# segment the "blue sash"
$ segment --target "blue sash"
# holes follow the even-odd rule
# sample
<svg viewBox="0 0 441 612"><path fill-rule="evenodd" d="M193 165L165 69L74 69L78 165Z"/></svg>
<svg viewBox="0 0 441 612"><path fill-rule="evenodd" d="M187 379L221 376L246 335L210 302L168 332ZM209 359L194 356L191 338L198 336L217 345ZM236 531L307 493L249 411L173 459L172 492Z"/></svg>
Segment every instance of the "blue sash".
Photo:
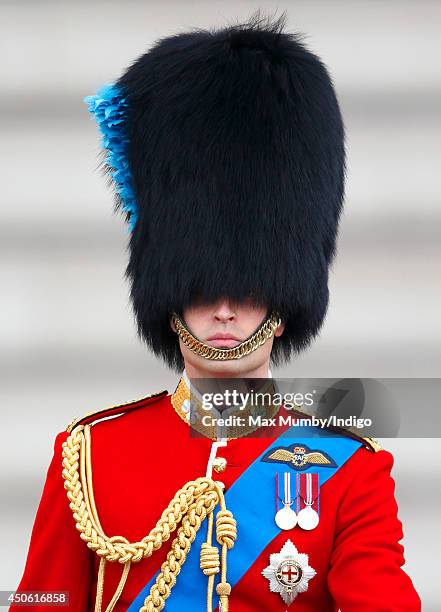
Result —
<svg viewBox="0 0 441 612"><path fill-rule="evenodd" d="M226 506L232 513L237 522L237 541L228 554L228 572L227 579L233 588L269 544L281 531L274 522L275 506L275 473L289 469L286 464L278 462L265 462L261 459L273 448L290 447L294 444L307 446L325 453L333 459L334 463L331 467L313 465L302 471L318 473L319 486L324 485L355 452L362 445L359 441L315 428L302 428L302 432L299 436L299 428L293 427L275 440L242 474L233 484L225 494ZM166 612L181 612L186 609L195 612L206 612L206 600L207 578L199 568L201 544L206 540L207 521L203 522L165 606ZM141 591L129 607L127 612L138 612L156 579L159 570ZM218 597L214 592L213 603L213 610L218 606Z"/></svg>

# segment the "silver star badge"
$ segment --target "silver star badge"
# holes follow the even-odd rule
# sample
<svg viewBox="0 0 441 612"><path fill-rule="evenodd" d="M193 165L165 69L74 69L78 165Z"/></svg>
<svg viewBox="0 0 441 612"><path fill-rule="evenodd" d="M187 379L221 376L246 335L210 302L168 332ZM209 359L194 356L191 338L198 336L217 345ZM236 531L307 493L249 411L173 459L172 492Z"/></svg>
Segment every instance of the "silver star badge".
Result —
<svg viewBox="0 0 441 612"><path fill-rule="evenodd" d="M309 564L308 554L300 553L291 541L287 540L280 552L270 555L270 565L262 571L262 575L269 580L271 592L279 593L284 601L289 607L299 593L306 592L308 588L308 581L315 576L316 572Z"/></svg>

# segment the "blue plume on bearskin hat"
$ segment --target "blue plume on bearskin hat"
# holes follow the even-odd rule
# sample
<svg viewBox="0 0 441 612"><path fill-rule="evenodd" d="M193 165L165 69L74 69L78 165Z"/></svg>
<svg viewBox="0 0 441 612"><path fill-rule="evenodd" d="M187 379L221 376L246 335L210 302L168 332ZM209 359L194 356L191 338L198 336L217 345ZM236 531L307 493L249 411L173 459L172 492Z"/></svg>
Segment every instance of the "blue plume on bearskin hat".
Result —
<svg viewBox="0 0 441 612"><path fill-rule="evenodd" d="M249 297L278 311L285 323L284 335L274 339L272 360L276 365L307 346L322 326L328 303L328 269L333 257L344 192L345 162L344 127L332 81L322 61L305 47L301 35L285 32L285 14L273 21L257 14L245 23L214 30L197 29L160 39L125 71L98 105L94 96L86 98L106 140L108 153L104 166L114 181L117 207L121 208L131 225L130 252L127 275L131 283L131 296L140 336L172 367L183 368L177 336L169 327L170 312L180 312L196 300L210 302L224 296L238 301ZM118 124L109 126L108 121L117 118Z"/></svg>

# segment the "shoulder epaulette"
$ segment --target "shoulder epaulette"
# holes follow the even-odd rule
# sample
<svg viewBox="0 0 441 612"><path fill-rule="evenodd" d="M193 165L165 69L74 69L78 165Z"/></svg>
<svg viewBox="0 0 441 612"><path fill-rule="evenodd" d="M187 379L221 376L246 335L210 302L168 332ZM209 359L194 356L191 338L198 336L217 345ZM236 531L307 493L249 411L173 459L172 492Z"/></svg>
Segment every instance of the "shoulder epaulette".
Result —
<svg viewBox="0 0 441 612"><path fill-rule="evenodd" d="M371 437L363 437L363 439L365 443L366 448L367 447L374 452L379 452L377 451L383 450L383 448L377 440Z"/></svg>
<svg viewBox="0 0 441 612"><path fill-rule="evenodd" d="M76 418L67 426L66 430L69 434L73 429L79 425L88 424L96 420L106 417L125 413L146 406L151 403L153 403L168 394L168 390L162 390L162 391L145 396L141 398L117 405L112 406L85 414L84 416Z"/></svg>
<svg viewBox="0 0 441 612"><path fill-rule="evenodd" d="M360 442L361 442L364 447L372 452L377 452L383 450L382 446L381 446L377 440L371 437L362 436L353 431L354 430L342 428L340 431L340 433Z"/></svg>
<svg viewBox="0 0 441 612"><path fill-rule="evenodd" d="M329 429L358 441L368 450L372 452L377 452L383 450L382 446L381 446L377 440L371 437L362 436L350 429L335 427L329 427Z"/></svg>
<svg viewBox="0 0 441 612"><path fill-rule="evenodd" d="M350 429L335 427L329 427L329 429L337 432L349 437L362 443L364 447L372 452L377 452L383 450L382 446L381 446L377 440L371 437L362 436Z"/></svg>

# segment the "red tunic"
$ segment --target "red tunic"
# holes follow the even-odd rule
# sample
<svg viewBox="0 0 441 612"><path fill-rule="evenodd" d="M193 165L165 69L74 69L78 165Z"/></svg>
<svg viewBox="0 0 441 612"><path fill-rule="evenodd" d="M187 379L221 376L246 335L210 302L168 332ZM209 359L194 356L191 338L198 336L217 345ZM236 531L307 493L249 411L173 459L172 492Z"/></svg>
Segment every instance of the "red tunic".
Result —
<svg viewBox="0 0 441 612"><path fill-rule="evenodd" d="M420 601L410 579L403 570L402 524L397 517L397 506L394 496L394 482L390 474L393 463L392 455L384 450L375 452L361 446L320 489L320 525L312 531L280 532L260 553L233 588L230 600L230 612L243 612L265 610L283 611L288 610L278 593L270 593L268 580L260 573L268 565L270 553L278 553L289 537L300 552L309 554L309 564L317 571L306 592L299 594L288 609L300 611L380 612L418 612L421 608ZM190 438L188 425L174 412L169 395L115 418L99 421L91 428L93 480L96 505L102 526L107 535L123 535L130 541L142 539L153 527L177 490L188 481L204 476L211 445L210 439ZM97 555L89 550L77 531L63 484L62 471L62 444L69 434L62 431L56 438L53 456L34 524L26 566L18 590L53 590L68 591L70 595L69 609L78 611L93 610L99 560ZM228 461L226 470L216 476L228 489L267 448L271 440L258 438L232 440L217 453ZM168 551L170 542L166 542L152 557L132 565L124 590L115 608L116 612L125 611L158 570ZM119 563L107 563L103 602L104 611L116 588L123 568ZM205 591L200 591L201 610L205 609ZM34 607L41 612L54 608L46 606Z"/></svg>

